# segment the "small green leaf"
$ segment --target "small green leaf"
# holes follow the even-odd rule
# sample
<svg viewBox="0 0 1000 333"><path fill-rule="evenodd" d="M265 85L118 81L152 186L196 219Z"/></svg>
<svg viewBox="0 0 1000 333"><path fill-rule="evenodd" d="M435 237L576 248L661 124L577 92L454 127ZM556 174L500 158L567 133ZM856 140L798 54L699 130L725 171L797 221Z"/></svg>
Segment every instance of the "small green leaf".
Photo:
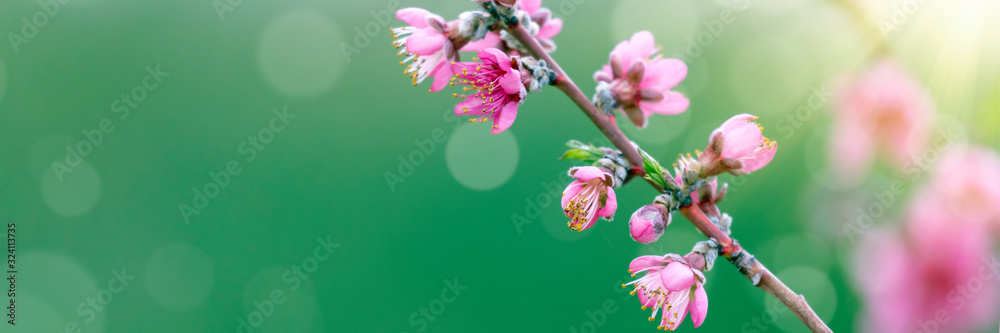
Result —
<svg viewBox="0 0 1000 333"><path fill-rule="evenodd" d="M665 179L663 171L661 166L657 160L641 149L637 149L643 159L643 166L645 170L646 174L645 178L657 184L662 187L667 188L667 183Z"/></svg>
<svg viewBox="0 0 1000 333"><path fill-rule="evenodd" d="M564 154L560 159L564 160L565 159L570 159L585 160L592 159L593 154L589 151L582 149L570 149L564 153Z"/></svg>

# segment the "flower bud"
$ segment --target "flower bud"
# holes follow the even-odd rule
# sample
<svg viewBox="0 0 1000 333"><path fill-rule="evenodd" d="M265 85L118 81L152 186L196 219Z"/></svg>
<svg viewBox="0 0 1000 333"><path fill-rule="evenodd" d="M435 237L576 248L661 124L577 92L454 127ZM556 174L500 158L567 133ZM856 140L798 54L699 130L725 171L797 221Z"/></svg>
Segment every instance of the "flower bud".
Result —
<svg viewBox="0 0 1000 333"><path fill-rule="evenodd" d="M650 204L642 207L633 213L629 222L631 237L638 242L645 244L649 244L653 243L661 236L665 229L670 224L671 216L670 212L664 205L658 204Z"/></svg>

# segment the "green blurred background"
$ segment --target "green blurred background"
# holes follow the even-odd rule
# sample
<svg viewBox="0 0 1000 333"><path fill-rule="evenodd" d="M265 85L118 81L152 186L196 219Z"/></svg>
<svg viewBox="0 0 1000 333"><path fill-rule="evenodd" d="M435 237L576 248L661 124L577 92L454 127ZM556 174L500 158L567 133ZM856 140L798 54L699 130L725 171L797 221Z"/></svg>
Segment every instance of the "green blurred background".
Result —
<svg viewBox="0 0 1000 333"><path fill-rule="evenodd" d="M385 10L396 1L228 1L4 0L0 6L0 104L0 220L17 225L17 326L0 325L7 332L146 332L590 332L653 331L656 326L622 288L629 260L640 254L686 253L701 236L679 215L658 244L644 247L628 238L627 219L633 210L652 200L650 188L639 184L620 189L618 218L580 233L569 231L557 202L569 163L557 160L567 139L596 140L601 134L556 88L529 96L511 130L491 137L486 126L451 116L452 90L428 94L429 82L414 88L399 66L387 27L402 26ZM843 185L830 181L824 167L828 105L809 105L810 96L824 96L838 77L856 72L871 58L870 38L879 32L859 28L850 14L831 1L547 0L543 4L566 22L554 56L586 91L593 91L592 73L604 63L612 46L639 30L652 30L667 57L700 43L687 57L690 73L679 89L693 101L686 114L655 117L644 132L622 125L633 140L662 160L705 146L709 132L734 113L755 113L781 150L770 166L745 178L722 177L732 186L722 209L735 217L734 237L806 298L835 331L855 331L861 306L852 286L851 242L841 234L846 218L894 175L877 172L863 184ZM887 37L894 56L933 93L943 118L961 125L970 141L997 148L1000 102L997 4L987 1L923 2ZM804 331L795 318L722 261L708 276L709 312L703 332ZM422 6L449 19L476 6L465 1L401 0L402 6ZM892 22L897 1L863 5L874 22ZM67 154L67 148L84 147L82 162ZM766 317L777 319L761 329L747 324ZM725 10L736 20L713 29ZM145 96L129 107L122 95ZM222 180L229 163L240 169ZM185 218L181 204L199 211ZM274 114L287 109L287 123ZM679 330L692 331L689 319Z"/></svg>

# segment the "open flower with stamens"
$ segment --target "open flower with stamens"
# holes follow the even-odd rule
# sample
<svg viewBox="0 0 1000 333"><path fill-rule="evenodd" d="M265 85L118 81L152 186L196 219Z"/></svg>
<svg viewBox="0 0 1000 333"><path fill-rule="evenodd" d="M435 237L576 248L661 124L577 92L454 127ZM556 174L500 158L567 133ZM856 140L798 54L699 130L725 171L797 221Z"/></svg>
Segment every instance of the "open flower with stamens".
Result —
<svg viewBox="0 0 1000 333"><path fill-rule="evenodd" d="M748 114L741 114L733 117L725 122L710 135L708 148L699 157L699 161L702 165L702 176L711 176L726 172L737 175L744 174L759 170L771 162L775 155L777 148L777 142L769 139L762 134L763 129L756 121L758 117Z"/></svg>
<svg viewBox="0 0 1000 333"><path fill-rule="evenodd" d="M590 166L574 167L569 170L569 175L577 179L568 185L563 194L561 203L566 216L572 219L567 225L572 229L578 231L584 230L592 226L598 217L603 217L609 221L614 214L617 207L615 192L612 187L614 177L610 171L602 168Z"/></svg>
<svg viewBox="0 0 1000 333"><path fill-rule="evenodd" d="M446 22L443 18L424 9L411 7L397 11L397 19L406 22L409 26L391 29L395 39L393 45L400 49L398 54L406 57L400 64L406 66L404 73L410 76L414 85L418 84L429 77L434 77L434 82L429 90L438 91L447 86L452 76L450 62L458 59L458 51L466 51L475 52L498 42L498 38L493 35L478 41L474 41L476 27L484 23L475 15L463 15L463 19Z"/></svg>
<svg viewBox="0 0 1000 333"><path fill-rule="evenodd" d="M603 66L602 70L595 73L594 78L599 83L598 89L607 89L607 93L602 95L614 98L612 104L608 104L609 101L601 101L602 104L612 105L622 108L624 112L635 125L641 128L646 126L647 119L654 114L672 115L682 113L688 108L690 101L679 92L670 91L685 78L687 73L686 63L678 59L664 59L659 55L654 56L659 50L655 45L653 35L646 30L633 34L630 40L621 42L611 51L609 64Z"/></svg>
<svg viewBox="0 0 1000 333"><path fill-rule="evenodd" d="M668 254L663 256L657 256L649 255L636 258L630 263L629 270L633 277L640 273L645 273L642 277L621 286L624 287L633 286L632 294L637 295L643 310L652 308L652 313L648 320L654 321L659 312L661 316L658 328L671 331L677 329L684 318L690 313L694 328L700 327L707 315L708 299L703 286L706 280L701 271L690 266L684 258L676 254Z"/></svg>
<svg viewBox="0 0 1000 333"><path fill-rule="evenodd" d="M451 70L457 74L457 80L453 79L458 85L465 85L464 91L477 91L470 95L464 95L454 94L455 97L467 98L456 105L454 110L456 115L471 115L480 117L470 119L471 122L485 122L489 120L493 121L491 134L499 134L506 130L512 125L516 118L518 106L522 103L526 94L526 89L522 83L520 71L520 63L516 57L509 57L500 50L493 48L489 48L478 52L481 62L469 62L455 63L451 64Z"/></svg>

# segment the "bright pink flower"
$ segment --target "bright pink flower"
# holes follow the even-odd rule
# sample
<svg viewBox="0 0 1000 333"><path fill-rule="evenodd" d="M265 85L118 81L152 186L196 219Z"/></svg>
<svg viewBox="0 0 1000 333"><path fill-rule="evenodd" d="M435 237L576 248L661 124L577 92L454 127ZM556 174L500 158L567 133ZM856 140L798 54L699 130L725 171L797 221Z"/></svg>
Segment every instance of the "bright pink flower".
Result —
<svg viewBox="0 0 1000 333"><path fill-rule="evenodd" d="M439 91L448 85L449 81L453 75L449 63L458 58L458 51L480 51L485 45L496 44L496 39L488 38L472 43L466 38L461 37L453 33L458 25L457 21L446 22L440 16L431 13L424 9L411 7L402 9L396 12L397 19L401 20L411 26L391 29L395 39L394 44L397 48L401 48L398 54L408 56L399 64L406 65L405 73L411 77L415 86L430 76L435 78L430 91Z"/></svg>
<svg viewBox="0 0 1000 333"><path fill-rule="evenodd" d="M867 332L908 333L937 327L937 332L965 332L991 321L997 309L995 278L990 271L993 258L989 234L974 224L958 221L936 206L936 200L932 191L923 191L914 198L905 218L906 240L890 232L876 230L870 231L856 253L856 277L867 311ZM948 314L948 321L937 321L942 311ZM991 274L984 277L984 271Z"/></svg>
<svg viewBox="0 0 1000 333"><path fill-rule="evenodd" d="M947 210L953 215L964 216L977 222L1000 223L1000 156L994 151L985 147L959 146L950 149L941 155L940 161L936 166L931 182L932 189L940 198L936 205L941 209Z"/></svg>
<svg viewBox="0 0 1000 333"><path fill-rule="evenodd" d="M840 175L848 180L865 176L875 156L883 154L897 167L902 167L920 151L926 141L934 112L934 104L932 98L919 83L905 73L893 61L883 60L870 67L867 72L845 84L840 90L835 100L834 119L832 126L830 157Z"/></svg>
<svg viewBox="0 0 1000 333"><path fill-rule="evenodd" d="M708 148L702 154L699 160L709 168L715 170L710 175L725 172L736 174L744 174L759 170L771 162L775 155L777 148L777 142L770 140L762 134L762 128L756 121L757 117L749 114L741 114L731 118L724 123L710 135Z"/></svg>
<svg viewBox="0 0 1000 333"><path fill-rule="evenodd" d="M568 224L569 227L579 232L592 226L598 217L603 217L610 220L616 211L617 205L615 193L612 187L614 177L611 172L597 167L586 166L570 168L569 174L576 179L567 186L562 195L561 203L566 216L572 219Z"/></svg>
<svg viewBox="0 0 1000 333"><path fill-rule="evenodd" d="M688 109L690 101L680 93L670 91L686 77L687 68L683 61L676 59L662 59L660 55L652 56L660 50L655 46L653 35L646 30L633 34L630 40L621 42L611 51L609 64L603 66L602 70L597 72L594 77L596 81L608 83L616 103L637 126L644 127L648 118L654 113L659 114L672 115L681 113Z"/></svg>
<svg viewBox="0 0 1000 333"><path fill-rule="evenodd" d="M666 227L670 224L672 216L671 212L663 204L650 204L642 207L635 211L632 215L629 222L631 237L638 242L645 244L650 244L655 242L663 233Z"/></svg>
<svg viewBox="0 0 1000 333"><path fill-rule="evenodd" d="M703 274L698 270L693 268L681 257L675 254L669 254L662 256L642 256L635 259L630 263L629 272L634 276L639 273L645 272L644 276L621 286L625 287L629 285L635 286L631 294L637 295L643 309L652 308L652 313L648 320L654 321L658 311L662 313L658 328L671 331L677 328L690 311L693 326L697 328L703 323L707 315L708 303L708 298L703 286L706 280Z"/></svg>
<svg viewBox="0 0 1000 333"><path fill-rule="evenodd" d="M454 110L456 115L472 115L480 117L469 120L473 122L483 122L492 119L493 123L491 134L498 134L508 129L515 121L518 107L526 95L526 90L522 82L517 58L511 58L496 48L489 48L479 52L480 62L469 62L455 63L451 64L451 70L457 73L458 84L471 86L464 89L478 91L471 95L461 95L455 94L456 97L467 97L464 101L457 104Z"/></svg>

